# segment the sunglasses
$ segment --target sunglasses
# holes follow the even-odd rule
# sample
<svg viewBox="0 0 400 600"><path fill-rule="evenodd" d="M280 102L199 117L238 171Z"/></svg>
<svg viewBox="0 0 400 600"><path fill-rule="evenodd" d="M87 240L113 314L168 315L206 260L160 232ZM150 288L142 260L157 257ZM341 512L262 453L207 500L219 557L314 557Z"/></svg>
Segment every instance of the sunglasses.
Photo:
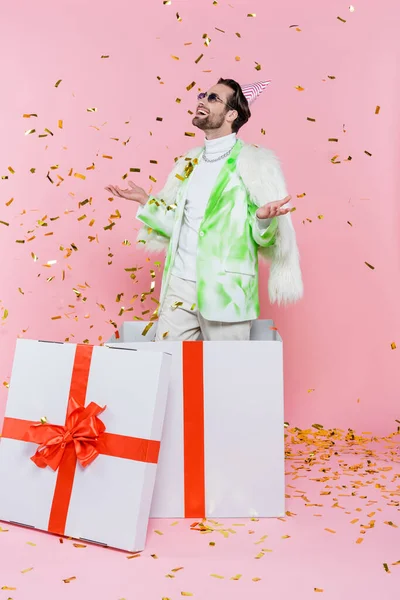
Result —
<svg viewBox="0 0 400 600"><path fill-rule="evenodd" d="M205 100L203 99L207 98L208 102L212 103L216 102L220 102L224 104L229 108L233 110L235 110L231 105L223 101L216 93L212 93L208 94L208 92L204 92L206 93L199 93L197 97L198 101Z"/></svg>

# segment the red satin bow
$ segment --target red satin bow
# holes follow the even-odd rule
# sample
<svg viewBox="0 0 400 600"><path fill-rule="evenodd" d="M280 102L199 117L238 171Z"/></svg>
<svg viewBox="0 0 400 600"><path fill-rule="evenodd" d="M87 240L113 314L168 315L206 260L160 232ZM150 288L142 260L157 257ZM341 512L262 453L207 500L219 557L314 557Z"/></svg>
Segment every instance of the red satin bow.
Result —
<svg viewBox="0 0 400 600"><path fill-rule="evenodd" d="M38 467L43 468L48 466L55 471L58 469L68 444L72 444L78 461L84 468L96 459L99 453L96 448L97 439L105 432L105 425L98 417L105 409L92 402L86 407L80 406L74 399L70 397L69 408L65 426L38 423L29 427L26 440L40 444L35 454L31 459Z"/></svg>

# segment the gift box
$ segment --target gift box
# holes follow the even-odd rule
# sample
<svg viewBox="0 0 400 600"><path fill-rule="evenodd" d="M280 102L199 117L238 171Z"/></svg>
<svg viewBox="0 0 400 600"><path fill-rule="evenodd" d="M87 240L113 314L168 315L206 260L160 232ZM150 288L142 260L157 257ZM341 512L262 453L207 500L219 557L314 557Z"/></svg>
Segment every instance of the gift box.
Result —
<svg viewBox="0 0 400 600"><path fill-rule="evenodd" d="M171 357L160 351L152 353L30 340L18 340L14 360L0 447L0 519L14 523L130 551L139 551L144 548L157 465L165 409Z"/></svg>
<svg viewBox="0 0 400 600"><path fill-rule="evenodd" d="M216 517L275 517L284 515L284 440L282 340L272 321L259 320L253 323L250 341L224 341L154 342L155 325L149 329L144 322L125 322L116 336L107 343L109 347L141 349L151 352L166 351L172 355L172 360L162 444L151 511L151 517L191 518Z"/></svg>

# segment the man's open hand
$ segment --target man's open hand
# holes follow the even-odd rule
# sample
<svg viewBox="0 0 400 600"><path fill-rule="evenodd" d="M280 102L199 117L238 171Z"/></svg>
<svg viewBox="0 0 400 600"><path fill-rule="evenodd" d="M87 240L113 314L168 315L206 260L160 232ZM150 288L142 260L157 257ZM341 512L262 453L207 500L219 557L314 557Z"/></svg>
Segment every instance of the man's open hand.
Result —
<svg viewBox="0 0 400 600"><path fill-rule="evenodd" d="M291 196L288 196L282 200L268 203L261 207L256 211L256 216L261 219L264 219L276 217L284 215L290 212L291 209L289 207L283 208L291 199Z"/></svg>
<svg viewBox="0 0 400 600"><path fill-rule="evenodd" d="M125 189L121 189L117 186L108 185L105 189L113 195L119 197L129 200L137 202L142 205L146 204L149 197L145 190L136 185L132 181L128 181L129 188Z"/></svg>

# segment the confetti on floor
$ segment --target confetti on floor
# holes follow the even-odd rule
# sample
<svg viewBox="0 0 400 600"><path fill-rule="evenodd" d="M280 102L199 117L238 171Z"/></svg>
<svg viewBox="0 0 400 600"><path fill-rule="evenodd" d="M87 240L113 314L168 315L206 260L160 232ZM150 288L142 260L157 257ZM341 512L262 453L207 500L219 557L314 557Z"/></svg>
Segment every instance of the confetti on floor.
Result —
<svg viewBox="0 0 400 600"><path fill-rule="evenodd" d="M279 599L309 600L319 593L324 600L350 599L362 596L377 597L384 589L387 596L397 598L400 582L400 562L398 528L400 521L400 432L379 440L371 434L358 434L354 431L326 430L321 426L303 430L288 426L286 430L286 515L282 518L262 519L156 520L150 521L147 548L138 555L103 548L66 539L60 545L58 537L2 523L0 538L0 599L22 600L35 597L45 600L60 600L94 598L98 600L129 600L139 597L143 600L177 600L182 597L191 597L195 600L242 600L247 596L252 600ZM125 560L137 555L141 560Z"/></svg>

